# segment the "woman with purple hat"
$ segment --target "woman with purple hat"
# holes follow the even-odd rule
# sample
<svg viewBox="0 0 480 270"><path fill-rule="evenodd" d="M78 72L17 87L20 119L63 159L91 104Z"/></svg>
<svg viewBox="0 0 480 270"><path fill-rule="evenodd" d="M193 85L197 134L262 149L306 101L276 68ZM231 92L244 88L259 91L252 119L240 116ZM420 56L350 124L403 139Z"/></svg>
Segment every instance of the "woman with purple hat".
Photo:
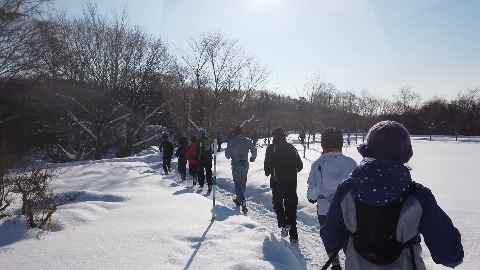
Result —
<svg viewBox="0 0 480 270"><path fill-rule="evenodd" d="M426 269L421 254L421 244L422 238L435 263L453 268L462 263L464 254L460 233L446 213L438 205L430 189L412 181L409 168L405 165L413 155L409 132L403 125L394 121L381 121L373 126L369 131L365 142L357 148L363 159L357 166L348 179L341 183L338 187L327 215L326 222L320 233L327 253L333 259L340 249L345 248L345 269Z"/></svg>

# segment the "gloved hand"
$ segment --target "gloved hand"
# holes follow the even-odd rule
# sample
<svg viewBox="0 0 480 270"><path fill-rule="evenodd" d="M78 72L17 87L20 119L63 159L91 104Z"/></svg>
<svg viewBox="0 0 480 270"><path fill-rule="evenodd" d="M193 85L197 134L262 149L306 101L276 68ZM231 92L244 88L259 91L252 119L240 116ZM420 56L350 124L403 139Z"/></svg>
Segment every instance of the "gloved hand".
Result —
<svg viewBox="0 0 480 270"><path fill-rule="evenodd" d="M250 158L250 162L254 162L255 160L255 158L251 157Z"/></svg>
<svg viewBox="0 0 480 270"><path fill-rule="evenodd" d="M308 199L308 201L312 204L314 204L318 201L316 200Z"/></svg>

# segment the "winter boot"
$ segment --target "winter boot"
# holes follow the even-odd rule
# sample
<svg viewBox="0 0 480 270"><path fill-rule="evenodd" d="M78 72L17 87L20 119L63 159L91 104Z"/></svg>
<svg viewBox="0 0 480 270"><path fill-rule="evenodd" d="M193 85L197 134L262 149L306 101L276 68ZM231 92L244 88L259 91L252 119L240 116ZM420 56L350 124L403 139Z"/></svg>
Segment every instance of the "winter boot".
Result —
<svg viewBox="0 0 480 270"><path fill-rule="evenodd" d="M287 225L283 227L281 231L281 237L283 238L287 236L288 236L289 232L291 228L291 225Z"/></svg>
<svg viewBox="0 0 480 270"><path fill-rule="evenodd" d="M294 225L294 227L291 227L289 231L290 236L290 240L293 244L294 243L298 242L298 234L297 229Z"/></svg>
<svg viewBox="0 0 480 270"><path fill-rule="evenodd" d="M237 199L235 196L233 199L234 204L235 202L236 207L239 207L241 204Z"/></svg>
<svg viewBox="0 0 480 270"><path fill-rule="evenodd" d="M246 202L245 200L241 202L242 213L243 212L245 214L247 214L248 210L246 206Z"/></svg>
<svg viewBox="0 0 480 270"><path fill-rule="evenodd" d="M331 270L342 270L342 267L339 265L332 265Z"/></svg>

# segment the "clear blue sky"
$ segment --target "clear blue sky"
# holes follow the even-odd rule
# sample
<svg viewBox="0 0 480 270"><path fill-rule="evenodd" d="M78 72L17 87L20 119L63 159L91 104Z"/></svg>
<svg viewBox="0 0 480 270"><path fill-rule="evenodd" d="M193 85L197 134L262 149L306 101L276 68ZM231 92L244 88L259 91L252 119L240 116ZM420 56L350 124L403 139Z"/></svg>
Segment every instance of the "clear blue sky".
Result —
<svg viewBox="0 0 480 270"><path fill-rule="evenodd" d="M120 11L126 6L132 23L142 26L148 33L158 36L171 45L184 46L189 39L206 32L221 31L228 39L239 39L242 46L272 71L267 89L295 97L302 93L306 81L316 74L321 75L325 81L333 83L342 91L351 91L359 95L364 88L376 97L391 98L401 88L408 85L426 101L436 95L451 99L456 98L458 92L480 87L480 1L474 0L280 0L98 0L100 12ZM79 15L87 0L56 0L54 7L66 9L68 14Z"/></svg>

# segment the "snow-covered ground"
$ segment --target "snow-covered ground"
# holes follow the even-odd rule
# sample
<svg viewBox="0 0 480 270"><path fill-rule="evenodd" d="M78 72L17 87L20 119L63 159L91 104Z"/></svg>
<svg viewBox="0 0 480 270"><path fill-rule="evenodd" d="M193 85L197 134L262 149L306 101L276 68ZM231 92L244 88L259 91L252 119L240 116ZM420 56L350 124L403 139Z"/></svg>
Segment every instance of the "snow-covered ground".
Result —
<svg viewBox="0 0 480 270"><path fill-rule="evenodd" d="M272 208L268 177L264 176L263 165L266 146L260 141L257 160L250 167L246 193L249 209L248 215L244 215L232 204L233 186L229 160L225 159L222 151L217 157L216 219L212 221L212 193L207 193L207 189L192 188L190 180L181 181L176 169L176 159L171 163L175 171L169 175L163 175L158 149L154 147L134 157L128 158L62 164L60 176L53 184L56 191L79 191L86 185L85 192L76 202L62 206L54 215L52 231L27 230L21 223L0 223L0 269L228 269L319 269L327 259L319 235L319 228L315 207L306 200L306 180L312 163L321 153L320 142L312 143L303 158L304 170L299 173L298 193L299 197L298 216L299 241L296 245L281 237ZM480 138L459 138L459 142L451 138L436 137L430 142L427 137L415 136L413 140L414 155L410 163L414 180L428 186L433 192L439 204L450 216L462 234L465 256L464 263L456 269L477 269L480 264L480 233L479 229L480 217L480 182L477 175L480 149ZM344 149L344 153L359 162L361 158L352 139L352 145ZM433 263L425 246L423 256L428 269L447 269ZM304 154L296 135L290 135L289 139L298 149L302 158Z"/></svg>

